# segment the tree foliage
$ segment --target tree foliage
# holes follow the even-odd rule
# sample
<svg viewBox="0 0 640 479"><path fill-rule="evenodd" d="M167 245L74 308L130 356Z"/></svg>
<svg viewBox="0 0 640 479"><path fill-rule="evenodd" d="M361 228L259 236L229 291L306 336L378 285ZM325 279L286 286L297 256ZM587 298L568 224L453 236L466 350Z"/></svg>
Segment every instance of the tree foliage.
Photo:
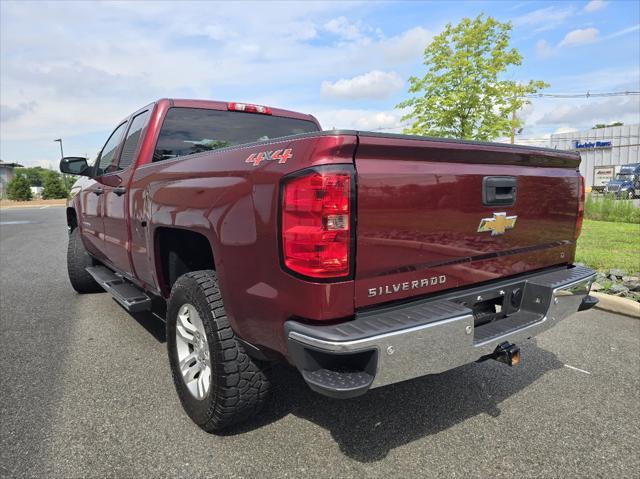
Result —
<svg viewBox="0 0 640 479"><path fill-rule="evenodd" d="M521 65L522 57L517 49L509 47L511 24L499 22L482 14L474 19L464 18L458 25L447 24L443 32L434 38L424 51L424 64L428 69L423 78L409 77L409 93L418 95L399 104L397 108L411 108L410 112L403 117L403 121L412 120L411 126L405 129L404 133L488 141L507 134L522 126L522 121L512 114L529 102L523 97L548 86L545 82L532 80L526 83L500 78L510 67Z"/></svg>
<svg viewBox="0 0 640 479"><path fill-rule="evenodd" d="M610 124L597 124L591 129L601 129L609 127L623 126L625 124L622 122L617 121Z"/></svg>
<svg viewBox="0 0 640 479"><path fill-rule="evenodd" d="M59 174L52 171L48 171L45 176L43 184L44 188L43 187L42 198L45 199L60 199L68 197L68 192L65 187Z"/></svg>
<svg viewBox="0 0 640 479"><path fill-rule="evenodd" d="M31 186L38 187L43 186L44 180L46 175L49 171L44 168L38 166L36 167L21 168L19 171L26 176Z"/></svg>
<svg viewBox="0 0 640 479"><path fill-rule="evenodd" d="M32 199L32 193L30 187L29 181L26 176L20 172L16 172L15 176L12 179L7 186L7 195L10 200L21 201L27 201Z"/></svg>

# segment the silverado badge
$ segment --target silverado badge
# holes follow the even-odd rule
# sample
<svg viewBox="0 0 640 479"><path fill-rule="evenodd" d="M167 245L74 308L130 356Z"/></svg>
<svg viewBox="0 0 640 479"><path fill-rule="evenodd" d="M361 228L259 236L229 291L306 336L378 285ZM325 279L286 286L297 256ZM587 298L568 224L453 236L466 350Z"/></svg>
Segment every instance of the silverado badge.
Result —
<svg viewBox="0 0 640 479"><path fill-rule="evenodd" d="M487 218L481 219L478 229L478 232L486 232L491 231L491 235L494 236L504 234L506 230L513 229L517 220L517 216L507 216L505 212L498 213L494 213L492 218Z"/></svg>

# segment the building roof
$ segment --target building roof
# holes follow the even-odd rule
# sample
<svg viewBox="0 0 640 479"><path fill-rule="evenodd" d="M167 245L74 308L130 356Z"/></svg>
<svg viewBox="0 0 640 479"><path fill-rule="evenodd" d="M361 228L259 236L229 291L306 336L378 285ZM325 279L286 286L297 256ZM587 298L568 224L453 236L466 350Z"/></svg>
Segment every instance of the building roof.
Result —
<svg viewBox="0 0 640 479"><path fill-rule="evenodd" d="M0 161L0 167L9 167L11 168L22 167L24 166L17 163L7 163L1 160Z"/></svg>

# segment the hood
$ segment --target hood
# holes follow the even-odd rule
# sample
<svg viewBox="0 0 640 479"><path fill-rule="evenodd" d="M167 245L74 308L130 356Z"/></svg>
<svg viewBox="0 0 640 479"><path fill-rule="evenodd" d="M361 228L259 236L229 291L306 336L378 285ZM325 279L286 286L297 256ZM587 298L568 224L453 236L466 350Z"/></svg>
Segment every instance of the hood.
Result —
<svg viewBox="0 0 640 479"><path fill-rule="evenodd" d="M619 187L626 186L630 186L633 182L629 180L613 179L615 180L610 180L607 185L608 186L621 186Z"/></svg>

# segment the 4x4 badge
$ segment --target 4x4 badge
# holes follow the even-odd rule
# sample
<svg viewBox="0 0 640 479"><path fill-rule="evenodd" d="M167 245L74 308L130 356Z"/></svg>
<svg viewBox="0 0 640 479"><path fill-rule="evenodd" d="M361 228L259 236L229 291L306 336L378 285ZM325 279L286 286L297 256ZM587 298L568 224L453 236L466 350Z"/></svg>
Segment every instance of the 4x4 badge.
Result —
<svg viewBox="0 0 640 479"><path fill-rule="evenodd" d="M498 213L493 213L493 218L485 218L481 220L477 232L486 232L490 231L492 236L504 234L506 230L513 229L517 220L517 216L507 216L505 212Z"/></svg>
<svg viewBox="0 0 640 479"><path fill-rule="evenodd" d="M259 166L263 161L278 161L279 164L284 164L288 160L293 158L293 154L292 149L279 149L272 151L263 151L256 153L252 153L245 159L245 163L251 163L255 166Z"/></svg>

